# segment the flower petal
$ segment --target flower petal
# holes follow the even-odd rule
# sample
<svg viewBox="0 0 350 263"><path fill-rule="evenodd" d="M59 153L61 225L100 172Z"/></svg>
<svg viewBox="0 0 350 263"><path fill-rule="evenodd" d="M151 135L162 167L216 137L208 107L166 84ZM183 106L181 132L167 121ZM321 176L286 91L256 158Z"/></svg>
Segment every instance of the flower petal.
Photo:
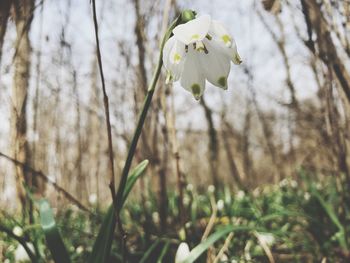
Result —
<svg viewBox="0 0 350 263"><path fill-rule="evenodd" d="M181 86L192 93L197 100L201 97L204 91L205 87L205 77L203 73L201 70L199 58L196 51L192 49L188 50L188 54L184 64L184 66L181 78Z"/></svg>
<svg viewBox="0 0 350 263"><path fill-rule="evenodd" d="M209 35L222 46L222 52L223 52L229 56L234 64L240 64L243 62L242 61L237 51L237 48L236 43L234 39L226 29L222 23L216 20L212 20L211 23L209 31Z"/></svg>
<svg viewBox="0 0 350 263"><path fill-rule="evenodd" d="M203 15L188 22L184 24L178 25L178 26L174 28L173 33L176 39L177 39L186 45L188 45L195 42L203 40L206 36L209 30L211 22L211 17L208 15Z"/></svg>
<svg viewBox="0 0 350 263"><path fill-rule="evenodd" d="M207 80L214 85L223 89L227 89L227 80L230 70L230 57L226 54L221 51L221 46L216 42L212 40L211 41L207 39L203 41L206 48L208 52L207 53L203 52L198 52L198 54L201 65L202 70Z"/></svg>
<svg viewBox="0 0 350 263"><path fill-rule="evenodd" d="M185 45L178 41L173 37L171 37L165 44L163 51L163 62L165 67L171 75L171 79L175 81L179 79L182 72L185 58L186 55L185 50Z"/></svg>

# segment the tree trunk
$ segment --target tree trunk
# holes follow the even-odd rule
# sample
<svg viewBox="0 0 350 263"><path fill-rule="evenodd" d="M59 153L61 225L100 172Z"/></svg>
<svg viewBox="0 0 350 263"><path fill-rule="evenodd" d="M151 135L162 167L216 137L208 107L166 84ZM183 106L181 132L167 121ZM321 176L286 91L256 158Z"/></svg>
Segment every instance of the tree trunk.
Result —
<svg viewBox="0 0 350 263"><path fill-rule="evenodd" d="M6 31L7 27L7 23L9 16L11 1L9 0L1 0L0 3L0 61L1 63L2 54L2 50L4 38Z"/></svg>
<svg viewBox="0 0 350 263"><path fill-rule="evenodd" d="M33 16L34 0L14 1L14 17L16 26L17 36L15 46L17 47L16 54L14 58L14 75L12 91L12 99L13 105L11 115L11 124L12 144L11 148L13 157L20 162L29 165L30 163L29 159L30 159L27 137L27 122L26 115L27 99L30 71L30 59L31 49L29 37L29 32L30 26ZM24 185L25 184L30 188L36 186L36 180L31 173L28 172L25 167L17 166L15 169L17 193L21 203L24 219L26 210L30 210L30 203L26 201Z"/></svg>
<svg viewBox="0 0 350 263"><path fill-rule="evenodd" d="M218 174L217 172L218 164L218 158L219 160L218 153L219 155L218 146L218 138L217 133L215 129L213 120L212 111L207 105L204 99L204 97L202 97L201 102L201 104L204 110L206 119L208 126L209 146L208 144L209 152L209 158L210 172L212 176L212 182L216 188L217 187L219 186Z"/></svg>
<svg viewBox="0 0 350 263"><path fill-rule="evenodd" d="M309 39L306 43L309 49L315 54L315 43L312 39L312 32L314 31L317 37L316 41L318 49L319 56L325 64L330 66L334 72L347 99L350 103L350 75L345 66L345 65L339 56L335 45L332 39L328 24L322 13L320 7L315 0L301 0L303 10L308 31Z"/></svg>

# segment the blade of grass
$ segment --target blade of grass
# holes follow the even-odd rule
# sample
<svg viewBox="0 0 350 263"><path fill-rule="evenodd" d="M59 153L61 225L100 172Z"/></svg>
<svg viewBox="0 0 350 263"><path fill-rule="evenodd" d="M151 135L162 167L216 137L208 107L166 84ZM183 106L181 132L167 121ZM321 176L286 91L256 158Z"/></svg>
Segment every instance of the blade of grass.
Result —
<svg viewBox="0 0 350 263"><path fill-rule="evenodd" d="M115 207L111 204L105 217L103 221L97 237L95 241L91 255L88 262L91 263L95 263L106 262L109 257L112 243L116 221L115 223ZM128 178L123 196L122 202L120 203L122 207L126 201L128 196L137 180L144 172L149 162L148 160L144 160L132 170Z"/></svg>
<svg viewBox="0 0 350 263"><path fill-rule="evenodd" d="M170 244L170 243L171 242L167 241L164 246L158 258L157 263L162 263L163 261L163 259L167 252L169 248Z"/></svg>
<svg viewBox="0 0 350 263"><path fill-rule="evenodd" d="M218 229L218 230L207 238L207 239L203 241L193 249L191 251L187 258L185 259L184 263L192 263L196 260L211 246L218 240L222 238L226 235L231 232L241 232L254 230L253 228L245 226L231 226L233 225L222 228Z"/></svg>
<svg viewBox="0 0 350 263"><path fill-rule="evenodd" d="M69 263L71 260L57 227L51 207L47 200L40 200L39 203L40 218L40 222L46 237L47 244L52 256L53 260L58 263L65 262Z"/></svg>
<svg viewBox="0 0 350 263"><path fill-rule="evenodd" d="M145 253L143 257L141 259L139 263L145 263L151 254L156 248L160 242L160 240L156 240L148 249Z"/></svg>
<svg viewBox="0 0 350 263"><path fill-rule="evenodd" d="M339 231L337 235L336 235L338 240L340 244L343 249L348 250L348 247L347 242L345 236L345 229L343 225L341 223L338 217L331 204L327 203L325 199L321 196L317 190L313 189L312 193L318 200L330 219L335 226L337 227Z"/></svg>

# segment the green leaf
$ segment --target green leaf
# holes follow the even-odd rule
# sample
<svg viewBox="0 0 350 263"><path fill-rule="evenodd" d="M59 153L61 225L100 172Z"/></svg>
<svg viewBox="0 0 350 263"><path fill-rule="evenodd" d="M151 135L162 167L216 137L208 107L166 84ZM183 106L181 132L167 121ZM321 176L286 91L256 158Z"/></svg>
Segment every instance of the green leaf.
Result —
<svg viewBox="0 0 350 263"><path fill-rule="evenodd" d="M69 263L71 260L57 227L51 207L47 200L40 200L39 203L40 219L41 225L43 229L45 234L48 247L52 255L53 260L58 263L65 262Z"/></svg>
<svg viewBox="0 0 350 263"><path fill-rule="evenodd" d="M123 198L122 207L126 201L128 196L137 180L144 172L149 162L148 160L144 160L133 170L131 172L128 177L128 178L125 189L123 194Z"/></svg>
<svg viewBox="0 0 350 263"><path fill-rule="evenodd" d="M348 245L347 245L345 229L343 225L341 223L338 217L331 204L326 202L326 201L320 194L316 189L312 189L312 193L318 200L330 219L334 225L338 228L339 232L336 234L336 238L337 238L340 244L343 249L348 250Z"/></svg>
<svg viewBox="0 0 350 263"><path fill-rule="evenodd" d="M95 241L92 252L89 259L88 263L94 263L107 262L110 254L116 222L115 218L116 216L116 212L114 207L112 203L109 208L107 213L104 218L98 235ZM127 199L128 196L137 180L144 172L149 162L148 160L145 160L138 165L138 166L133 169L129 175L123 195L123 199L120 204L121 209L122 208Z"/></svg>
<svg viewBox="0 0 350 263"><path fill-rule="evenodd" d="M151 254L153 252L160 242L160 240L156 240L148 249L144 254L139 263L145 263Z"/></svg>
<svg viewBox="0 0 350 263"><path fill-rule="evenodd" d="M157 263L162 263L163 261L163 259L169 249L170 245L170 242L168 241L167 240L157 260Z"/></svg>
<svg viewBox="0 0 350 263"><path fill-rule="evenodd" d="M231 226L224 227L219 229L205 240L201 242L201 243L191 250L190 254L188 256L183 262L184 263L192 263L197 259L211 246L218 240L222 238L226 235L231 232L238 232L249 231L254 230L250 227L242 226L235 226L229 225Z"/></svg>

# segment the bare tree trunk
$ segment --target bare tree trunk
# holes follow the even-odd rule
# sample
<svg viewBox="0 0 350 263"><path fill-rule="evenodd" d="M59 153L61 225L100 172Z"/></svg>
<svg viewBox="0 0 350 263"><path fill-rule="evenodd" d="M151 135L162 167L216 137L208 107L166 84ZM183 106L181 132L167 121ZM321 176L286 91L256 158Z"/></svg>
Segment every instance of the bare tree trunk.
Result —
<svg viewBox="0 0 350 263"><path fill-rule="evenodd" d="M325 64L330 66L334 72L347 99L350 103L350 75L345 66L345 64L338 55L336 47L332 39L328 24L316 0L301 0L303 10L308 31L309 38L306 43L309 49L315 54L316 54L315 44L317 44L319 56ZM313 41L312 36L313 30L317 36L316 43Z"/></svg>
<svg viewBox="0 0 350 263"><path fill-rule="evenodd" d="M284 178L285 176L283 169L283 166L281 162L280 157L281 156L277 155L276 147L273 141L272 132L271 128L265 117L263 113L259 107L256 96L256 92L251 84L249 84L249 89L252 97L252 101L254 105L260 124L261 123L263 135L266 142L267 150L270 155L272 163L275 169L276 174L278 178L274 178L275 180L278 179ZM252 82L253 77L251 72L249 68L245 67L245 72L248 76L249 82Z"/></svg>
<svg viewBox="0 0 350 263"><path fill-rule="evenodd" d="M218 172L217 174L219 154L218 147L218 140L217 133L215 129L212 115L212 111L207 105L204 99L204 97L202 97L201 102L201 104L204 110L206 119L208 126L209 146L208 144L209 152L209 158L210 172L212 177L212 181L215 187L219 187Z"/></svg>
<svg viewBox="0 0 350 263"><path fill-rule="evenodd" d="M12 154L15 159L26 165L30 165L30 159L27 135L27 120L26 116L27 98L30 73L30 59L31 49L29 37L29 30L33 16L34 0L14 1L15 18L16 28L17 33L16 44L17 50L14 59L14 73L12 93L13 106L11 114L11 133L13 137L12 140ZM26 200L26 195L24 187L26 183L30 188L36 186L35 178L23 167L17 167L15 169L17 193L22 206L23 217L25 218L26 210L30 210L31 205Z"/></svg>
<svg viewBox="0 0 350 263"><path fill-rule="evenodd" d="M73 92L75 99L75 108L76 114L75 129L77 141L77 155L75 165L76 163L76 179L77 177L76 184L76 191L78 199L82 202L87 199L86 179L82 168L83 152L84 152L82 139L81 132L81 121L80 104L78 91L77 86L77 81L76 72L77 71L73 70Z"/></svg>
<svg viewBox="0 0 350 263"><path fill-rule="evenodd" d="M246 177L250 183L251 183L256 180L253 168L253 163L250 154L250 144L251 124L251 101L247 102L247 106L244 123L242 138L242 142L243 160L243 169Z"/></svg>
<svg viewBox="0 0 350 263"><path fill-rule="evenodd" d="M1 63L2 54L2 50L4 39L7 27L7 23L9 16L11 4L11 0L1 0L0 3L0 61Z"/></svg>
<svg viewBox="0 0 350 263"><path fill-rule="evenodd" d="M97 114L97 110L101 108L101 97L100 90L98 87L98 71L97 56L95 55L92 63L91 80L91 85L89 103L91 110L88 116L87 131L86 138L88 143L87 144L88 150L87 148L88 156L89 160L94 160L94 162L89 169L90 180L90 184L94 186L89 189L97 196L97 200L100 200L100 194L99 190L100 180L101 154L100 156L101 148L101 142L105 142L107 140L102 139L102 133L95 131L98 131L102 124Z"/></svg>
<svg viewBox="0 0 350 263"><path fill-rule="evenodd" d="M227 159L230 169L232 175L235 182L239 189L246 189L241 179L241 177L238 169L236 163L234 156L231 149L232 148L229 141L229 133L230 135L232 134L231 130L232 130L230 125L224 120L223 121L223 126L226 127L222 130L224 131L222 134L224 144L225 152L226 150Z"/></svg>

